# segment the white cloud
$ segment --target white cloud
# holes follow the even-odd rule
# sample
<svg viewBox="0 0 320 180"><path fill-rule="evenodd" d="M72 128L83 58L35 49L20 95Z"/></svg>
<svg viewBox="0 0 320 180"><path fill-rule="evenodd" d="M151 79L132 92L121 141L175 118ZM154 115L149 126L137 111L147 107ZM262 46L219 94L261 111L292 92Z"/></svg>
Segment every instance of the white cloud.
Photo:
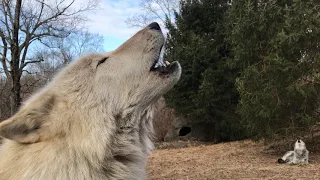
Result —
<svg viewBox="0 0 320 180"><path fill-rule="evenodd" d="M89 21L87 23L88 28L92 32L101 34L105 36L111 36L117 38L126 39L133 35L133 34L139 30L139 28L129 28L125 22L126 19L134 14L138 13L140 10L138 1L128 0L103 0L99 9L93 13L88 13L88 17Z"/></svg>
<svg viewBox="0 0 320 180"><path fill-rule="evenodd" d="M129 27L125 22L128 18L138 14L143 13L140 4L142 0L100 0L100 5L99 9L92 12L87 12L86 16L89 20L85 25L89 30L90 32L95 33L99 33L105 37L104 49L108 51L114 50L116 48L126 40L128 39L138 31L142 28L136 27ZM158 22L162 28L164 35L169 31L165 28L163 23L159 19ZM96 1L94 0L77 0L76 2L78 7L82 3L90 1Z"/></svg>

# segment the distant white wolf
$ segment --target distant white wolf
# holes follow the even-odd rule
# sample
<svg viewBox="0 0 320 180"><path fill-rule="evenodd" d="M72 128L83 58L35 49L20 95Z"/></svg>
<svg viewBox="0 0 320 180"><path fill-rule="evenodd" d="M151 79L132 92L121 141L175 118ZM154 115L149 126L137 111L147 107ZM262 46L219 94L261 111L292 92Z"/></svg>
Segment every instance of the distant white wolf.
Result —
<svg viewBox="0 0 320 180"><path fill-rule="evenodd" d="M278 163L285 163L297 165L306 164L308 164L309 155L309 151L306 148L306 147L305 143L301 140L297 140L295 143L293 151L289 151L285 153L283 157L278 159Z"/></svg>
<svg viewBox="0 0 320 180"><path fill-rule="evenodd" d="M56 76L53 81L26 101L19 111L12 117L0 123L0 135L5 139L0 154L0 180L141 180L146 179L146 169L147 159L153 147L151 139L153 131L152 121L154 105L158 99L173 87L179 79L181 74L181 68L179 62L163 62L159 56L165 40L158 23L152 23L140 31L114 51L108 53L92 54L75 61Z"/></svg>

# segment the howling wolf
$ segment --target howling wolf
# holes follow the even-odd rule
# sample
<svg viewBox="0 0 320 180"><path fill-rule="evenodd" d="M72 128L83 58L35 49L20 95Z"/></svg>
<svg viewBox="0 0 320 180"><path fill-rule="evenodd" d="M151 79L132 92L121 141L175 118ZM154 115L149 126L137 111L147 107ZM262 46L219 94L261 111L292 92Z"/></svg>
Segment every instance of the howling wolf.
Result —
<svg viewBox="0 0 320 180"><path fill-rule="evenodd" d="M113 52L84 56L67 67L54 78L52 82L31 97L14 116L0 123L0 135L5 139L0 154L0 180L122 180L140 180L146 178L146 168L147 158L153 147L151 140L153 130L152 121L154 105L156 101L176 84L181 74L181 68L178 62L163 62L159 56L164 43L164 38L158 23L151 23L132 37Z"/></svg>
<svg viewBox="0 0 320 180"><path fill-rule="evenodd" d="M305 143L301 140L297 140L295 144L294 149L293 151L289 151L285 153L283 157L278 159L278 163L285 163L297 165L298 164L308 164L309 155L309 151L306 148L306 147Z"/></svg>

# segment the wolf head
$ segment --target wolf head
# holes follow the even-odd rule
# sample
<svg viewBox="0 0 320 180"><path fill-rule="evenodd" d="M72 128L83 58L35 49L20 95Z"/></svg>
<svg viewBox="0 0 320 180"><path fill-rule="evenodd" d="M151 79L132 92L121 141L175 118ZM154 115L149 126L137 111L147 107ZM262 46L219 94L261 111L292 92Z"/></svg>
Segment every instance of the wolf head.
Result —
<svg viewBox="0 0 320 180"><path fill-rule="evenodd" d="M165 65L160 59L160 53L165 40L158 24L152 23L137 33L114 51L107 53L88 55L77 60L67 67L53 79L53 81L38 93L30 98L24 105L14 116L0 124L0 136L22 143L31 143L39 141L43 141L57 135L63 136L66 134L64 128L72 128L76 124L68 122L76 119L79 124L82 118L87 124L82 126L92 126L90 121L100 118L100 121L93 125L97 126L103 121L112 123L101 118L116 119L112 117L134 109L144 109L154 102L161 96L173 87L179 79L181 74L181 68L179 62L166 63Z"/></svg>
<svg viewBox="0 0 320 180"><path fill-rule="evenodd" d="M301 140L297 140L295 143L294 147L294 151L299 155L301 155L305 153L306 151L306 147L305 143Z"/></svg>
<svg viewBox="0 0 320 180"><path fill-rule="evenodd" d="M86 91L83 93L90 93L98 100L111 103L115 111L135 105L142 106L146 106L161 96L174 86L180 77L181 72L181 68L178 62L174 62L170 64L163 63L160 58L160 53L164 43L164 38L158 23L153 23L140 31L114 51L109 53L96 55L81 59L80 61L75 63L62 74L58 77L59 81L64 81L59 88L72 87L71 91ZM83 84L76 84L80 82Z"/></svg>
<svg viewBox="0 0 320 180"><path fill-rule="evenodd" d="M295 143L294 149L306 149L306 147L305 143L301 140L297 140Z"/></svg>
<svg viewBox="0 0 320 180"><path fill-rule="evenodd" d="M97 92L106 95L110 95L108 92L104 91L105 87L111 84L116 88L113 89L118 91L118 93L114 92L110 93L113 95L117 94L122 101L123 104L127 104L124 102L130 102L130 105L137 104L146 106L156 98L158 98L168 91L177 82L180 77L181 72L181 68L178 62L174 62L170 64L163 63L159 56L164 44L164 38L158 23L153 23L148 26L139 32L113 52L107 54L108 59L104 63L100 64L98 60L97 71L95 79L98 87Z"/></svg>

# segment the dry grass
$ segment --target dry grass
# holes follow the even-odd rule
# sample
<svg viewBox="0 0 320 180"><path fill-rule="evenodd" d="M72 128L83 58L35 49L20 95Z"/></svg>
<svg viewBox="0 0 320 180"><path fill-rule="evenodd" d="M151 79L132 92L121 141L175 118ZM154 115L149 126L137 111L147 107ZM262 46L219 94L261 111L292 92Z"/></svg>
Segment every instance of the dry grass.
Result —
<svg viewBox="0 0 320 180"><path fill-rule="evenodd" d="M235 142L212 145L205 145L194 147L175 149L163 149L154 151L149 160L148 173L151 180L165 179L180 180L202 180L215 179L219 180L224 179L235 179L239 180L246 179L296 179L320 179L320 155L312 152L310 154L310 164L303 166L295 166L284 164L277 164L276 162L279 157L279 155L272 154L265 151L265 146L260 143L256 143L246 140L248 141Z"/></svg>

